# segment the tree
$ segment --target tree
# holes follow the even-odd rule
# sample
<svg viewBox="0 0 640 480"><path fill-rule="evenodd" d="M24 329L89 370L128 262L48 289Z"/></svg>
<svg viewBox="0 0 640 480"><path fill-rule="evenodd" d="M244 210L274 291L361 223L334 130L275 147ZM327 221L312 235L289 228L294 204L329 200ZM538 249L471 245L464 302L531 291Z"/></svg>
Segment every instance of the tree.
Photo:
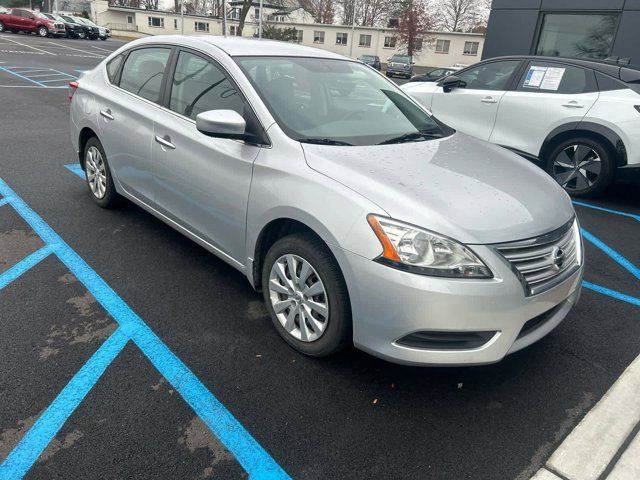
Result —
<svg viewBox="0 0 640 480"><path fill-rule="evenodd" d="M264 25L262 31L262 38L269 39L291 42L297 41L297 31L294 27L290 27L280 28L275 26L269 25Z"/></svg>
<svg viewBox="0 0 640 480"><path fill-rule="evenodd" d="M490 2L486 0L440 0L440 25L443 29L455 32L462 31L468 31L478 27L486 23L487 16Z"/></svg>
<svg viewBox="0 0 640 480"><path fill-rule="evenodd" d="M300 6L312 16L313 16L316 23L327 24L332 24L334 21L334 0L299 0Z"/></svg>
<svg viewBox="0 0 640 480"><path fill-rule="evenodd" d="M398 46L403 47L407 55L412 56L428 36L427 31L431 30L434 26L433 18L429 12L429 5L426 1L412 0L408 0L399 13L398 38Z"/></svg>

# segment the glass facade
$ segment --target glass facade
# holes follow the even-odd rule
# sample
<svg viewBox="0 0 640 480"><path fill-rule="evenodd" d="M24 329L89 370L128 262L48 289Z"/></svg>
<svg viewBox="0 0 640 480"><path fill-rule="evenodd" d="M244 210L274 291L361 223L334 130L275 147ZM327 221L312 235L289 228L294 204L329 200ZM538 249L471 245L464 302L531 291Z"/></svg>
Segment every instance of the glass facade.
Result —
<svg viewBox="0 0 640 480"><path fill-rule="evenodd" d="M619 14L600 14L546 13L543 18L537 44L536 55L577 58L584 58L603 59L611 55L614 40L619 19Z"/></svg>

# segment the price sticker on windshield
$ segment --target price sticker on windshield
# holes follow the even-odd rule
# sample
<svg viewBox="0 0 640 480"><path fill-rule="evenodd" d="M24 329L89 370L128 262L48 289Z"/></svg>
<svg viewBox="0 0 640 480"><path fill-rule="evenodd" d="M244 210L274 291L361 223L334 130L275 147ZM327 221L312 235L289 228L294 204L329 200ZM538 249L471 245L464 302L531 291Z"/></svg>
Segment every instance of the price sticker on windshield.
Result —
<svg viewBox="0 0 640 480"><path fill-rule="evenodd" d="M566 70L565 68L546 67L536 66L531 66L524 81L523 87L543 90L558 91Z"/></svg>

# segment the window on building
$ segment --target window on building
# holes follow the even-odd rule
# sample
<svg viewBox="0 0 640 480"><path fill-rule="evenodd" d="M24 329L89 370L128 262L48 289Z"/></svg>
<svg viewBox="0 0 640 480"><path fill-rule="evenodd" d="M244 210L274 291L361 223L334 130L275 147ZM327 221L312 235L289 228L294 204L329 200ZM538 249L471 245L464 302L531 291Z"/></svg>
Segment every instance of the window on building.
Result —
<svg viewBox="0 0 640 480"><path fill-rule="evenodd" d="M209 32L209 23L205 22L195 22L195 31L198 32Z"/></svg>
<svg viewBox="0 0 640 480"><path fill-rule="evenodd" d="M336 44L339 45L345 45L347 44L348 34L346 33L337 33L336 36Z"/></svg>
<svg viewBox="0 0 640 480"><path fill-rule="evenodd" d="M397 43L397 41L396 37L389 36L385 36L384 43L384 48L395 48Z"/></svg>
<svg viewBox="0 0 640 480"><path fill-rule="evenodd" d="M170 109L189 118L195 119L198 114L206 111L219 109L235 111L243 115L244 107L243 101L236 89L223 72L216 64L199 56L186 52L181 52L179 55L171 88L170 101Z"/></svg>
<svg viewBox="0 0 640 480"><path fill-rule="evenodd" d="M450 45L450 40L437 39L436 41L435 50L436 53L444 54L448 54L449 53Z"/></svg>
<svg viewBox="0 0 640 480"><path fill-rule="evenodd" d="M230 27L229 25L229 35L234 36L240 36L240 31L238 26L231 25Z"/></svg>
<svg viewBox="0 0 640 480"><path fill-rule="evenodd" d="M423 39L421 38L417 38L415 39L414 40L414 51L421 51L423 47Z"/></svg>
<svg viewBox="0 0 640 480"><path fill-rule="evenodd" d="M314 38L313 42L319 44L324 44L325 34L325 32L323 31L314 31Z"/></svg>
<svg viewBox="0 0 640 480"><path fill-rule="evenodd" d="M259 8L255 8L254 11L254 16L255 20L259 20L260 16L260 10Z"/></svg>
<svg viewBox="0 0 640 480"><path fill-rule="evenodd" d="M132 15L128 15L127 18L127 23L129 24L133 24L133 17Z"/></svg>
<svg viewBox="0 0 640 480"><path fill-rule="evenodd" d="M171 50L167 48L154 48L144 48L133 50L128 56L121 73L120 86L123 89L148 100L158 103L160 100L160 95L163 76Z"/></svg>
<svg viewBox="0 0 640 480"><path fill-rule="evenodd" d="M178 30L176 29L178 29L178 20L176 19L174 19L174 29Z"/></svg>
<svg viewBox="0 0 640 480"><path fill-rule="evenodd" d="M230 13L229 18L237 20L239 20L240 16L240 9L236 8L232 8L230 11Z"/></svg>
<svg viewBox="0 0 640 480"><path fill-rule="evenodd" d="M149 16L148 19L148 24L150 27L163 28L164 28L164 18L162 17L153 17Z"/></svg>
<svg viewBox="0 0 640 480"><path fill-rule="evenodd" d="M299 43L301 43L303 40L303 31L301 30L296 29L295 32L296 37L295 41Z"/></svg>
<svg viewBox="0 0 640 480"><path fill-rule="evenodd" d="M566 14L545 14L540 29L536 51L536 55L602 59L611 55L614 38L619 19L618 14Z"/></svg>
<svg viewBox="0 0 640 480"><path fill-rule="evenodd" d="M359 46L362 47L371 47L371 40L372 36L367 34L361 34L359 38Z"/></svg>
<svg viewBox="0 0 640 480"><path fill-rule="evenodd" d="M478 54L479 42L465 42L463 54L466 55L470 55L475 56Z"/></svg>

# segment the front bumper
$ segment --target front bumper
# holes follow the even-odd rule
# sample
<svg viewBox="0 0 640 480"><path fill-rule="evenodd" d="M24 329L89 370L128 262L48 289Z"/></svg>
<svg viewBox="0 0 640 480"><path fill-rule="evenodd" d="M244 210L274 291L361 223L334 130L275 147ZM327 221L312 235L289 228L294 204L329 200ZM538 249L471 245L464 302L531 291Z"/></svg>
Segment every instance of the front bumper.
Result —
<svg viewBox="0 0 640 480"><path fill-rule="evenodd" d="M401 76L405 76L409 77L412 76L412 72L410 69L406 69L395 67L390 67L388 66L386 70L387 75Z"/></svg>
<svg viewBox="0 0 640 480"><path fill-rule="evenodd" d="M332 249L344 273L352 303L354 343L356 347L392 362L410 365L477 365L494 363L542 338L557 326L577 302L580 296L583 266L562 283L539 295L526 297L521 283L512 271L508 263L489 247L473 246L474 250L492 270L496 278L488 280L464 280L435 278L400 271L336 247ZM489 340L478 348L449 350L417 348L401 345L397 342L411 333L424 332L496 332ZM528 321L543 319L533 328L522 329Z"/></svg>

